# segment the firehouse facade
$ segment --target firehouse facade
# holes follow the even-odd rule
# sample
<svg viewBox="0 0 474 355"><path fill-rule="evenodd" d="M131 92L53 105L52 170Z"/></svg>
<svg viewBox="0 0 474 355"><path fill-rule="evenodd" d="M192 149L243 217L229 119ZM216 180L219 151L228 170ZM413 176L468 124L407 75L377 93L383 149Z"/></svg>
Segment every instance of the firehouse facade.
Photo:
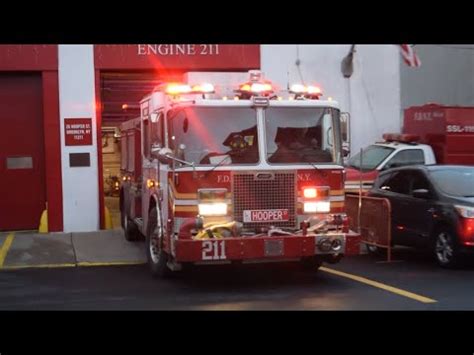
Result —
<svg viewBox="0 0 474 355"><path fill-rule="evenodd" d="M323 88L323 94L338 100L344 110L351 112L352 120L360 119L361 125L353 125L351 132L353 149L357 150L366 141L379 136L378 130L368 135L361 134L374 114L383 117L377 123L381 130L398 130L400 113L399 84L397 80L399 73L399 59L397 49L386 46L368 49L384 56L388 59L379 65L371 64L375 76L369 75L363 79L361 71L356 71L350 84L340 75L340 60L346 54L347 46L305 46L301 68L295 67L295 46L228 45L218 44L188 44L170 45L137 44L133 45L0 45L0 130L3 134L0 148L0 230L37 230L42 212L47 209L49 231L93 231L105 227L103 152L111 148L104 138L104 127L113 128L130 119L139 116L139 101L159 83L184 80L190 71L204 77L209 72L219 72L221 77L231 78L255 69L261 69L267 77L282 88L296 81L314 81ZM368 98L361 85L369 86L379 82L374 98ZM372 53L366 57L369 61L378 54Z"/></svg>

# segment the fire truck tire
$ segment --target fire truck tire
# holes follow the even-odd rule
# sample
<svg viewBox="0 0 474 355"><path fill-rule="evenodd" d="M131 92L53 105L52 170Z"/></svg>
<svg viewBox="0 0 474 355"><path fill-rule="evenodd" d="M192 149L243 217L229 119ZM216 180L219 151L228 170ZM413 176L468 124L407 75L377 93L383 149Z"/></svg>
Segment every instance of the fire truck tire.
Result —
<svg viewBox="0 0 474 355"><path fill-rule="evenodd" d="M304 258L301 260L301 264L302 268L306 271L316 271L320 268L322 264L322 260L320 258L316 257L306 257L308 258Z"/></svg>
<svg viewBox="0 0 474 355"><path fill-rule="evenodd" d="M130 242L139 240L141 236L141 235L136 224L129 218L125 215L123 215L122 220L124 232L125 239Z"/></svg>
<svg viewBox="0 0 474 355"><path fill-rule="evenodd" d="M156 207L150 211L149 217L149 221L146 238L146 252L148 264L153 277L164 278L169 277L173 272L167 267L168 257L169 257L167 253L163 251L162 244L162 229L158 225L157 216L158 216Z"/></svg>

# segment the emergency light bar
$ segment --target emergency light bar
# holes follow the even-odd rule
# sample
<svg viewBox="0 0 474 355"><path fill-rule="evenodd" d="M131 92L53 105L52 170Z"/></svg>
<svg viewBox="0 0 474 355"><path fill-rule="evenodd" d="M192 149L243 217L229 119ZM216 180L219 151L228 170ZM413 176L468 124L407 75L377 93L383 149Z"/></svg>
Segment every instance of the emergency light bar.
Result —
<svg viewBox="0 0 474 355"><path fill-rule="evenodd" d="M171 95L194 94L207 94L214 93L215 90L213 84L205 83L191 86L191 85L179 83L170 83L166 85L165 91L167 95Z"/></svg>
<svg viewBox="0 0 474 355"><path fill-rule="evenodd" d="M321 95L322 97L322 92L320 88L316 86L308 86L300 84L293 84L290 89L290 93L295 94L295 98L303 98L305 97L310 98L314 98L318 99Z"/></svg>
<svg viewBox="0 0 474 355"><path fill-rule="evenodd" d="M421 138L417 135L413 134L406 134L390 133L386 133L382 136L385 141L390 142L391 142L414 143L419 141L420 139Z"/></svg>
<svg viewBox="0 0 474 355"><path fill-rule="evenodd" d="M256 82L252 83L248 82L250 83L245 83L239 86L239 91L243 93L262 94L260 95L266 94L273 93L273 88L270 82Z"/></svg>
<svg viewBox="0 0 474 355"><path fill-rule="evenodd" d="M244 98L249 98L253 96L258 96L262 97L269 96L274 93L274 91L272 83L263 79L263 73L258 70L253 70L248 72L250 77L248 82L239 85L239 89L235 91L238 93Z"/></svg>

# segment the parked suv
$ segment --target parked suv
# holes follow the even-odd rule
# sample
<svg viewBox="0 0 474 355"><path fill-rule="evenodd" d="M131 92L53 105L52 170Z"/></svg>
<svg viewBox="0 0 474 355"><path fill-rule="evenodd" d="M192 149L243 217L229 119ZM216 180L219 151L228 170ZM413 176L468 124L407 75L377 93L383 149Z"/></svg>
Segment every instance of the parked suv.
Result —
<svg viewBox="0 0 474 355"><path fill-rule="evenodd" d="M400 245L418 247L430 250L441 267L452 267L457 266L466 254L474 252L474 167L447 165L436 165L428 166L418 165L392 169L382 172L376 180L373 187L369 192L369 196L385 198L390 200L392 211L392 240L394 245Z"/></svg>

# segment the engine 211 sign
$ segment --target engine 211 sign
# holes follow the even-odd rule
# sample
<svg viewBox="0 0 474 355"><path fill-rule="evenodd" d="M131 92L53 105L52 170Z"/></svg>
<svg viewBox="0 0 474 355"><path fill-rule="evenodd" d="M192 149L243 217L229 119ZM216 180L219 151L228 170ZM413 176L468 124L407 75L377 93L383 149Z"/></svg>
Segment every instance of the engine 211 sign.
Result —
<svg viewBox="0 0 474 355"><path fill-rule="evenodd" d="M65 142L66 146L71 146L92 145L92 122L91 118L79 118L75 119L65 119Z"/></svg>

